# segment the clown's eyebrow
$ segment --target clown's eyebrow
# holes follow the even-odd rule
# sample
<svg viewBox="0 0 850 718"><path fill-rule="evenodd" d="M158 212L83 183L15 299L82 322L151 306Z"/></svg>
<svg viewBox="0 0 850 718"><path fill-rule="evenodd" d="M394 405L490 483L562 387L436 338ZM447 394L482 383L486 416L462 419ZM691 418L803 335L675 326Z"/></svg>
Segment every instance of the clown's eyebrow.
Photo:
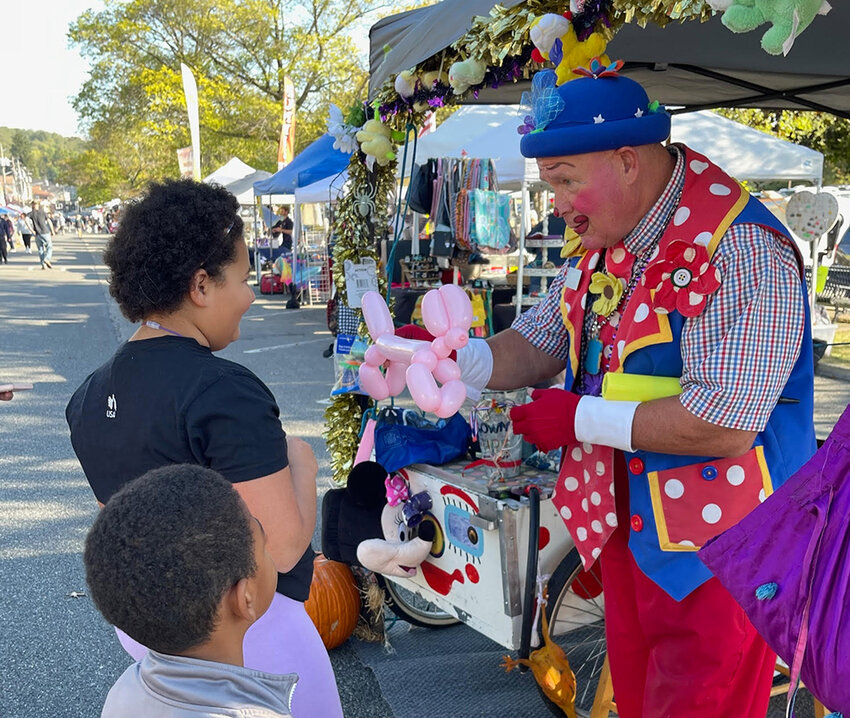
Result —
<svg viewBox="0 0 850 718"><path fill-rule="evenodd" d="M573 164L565 161L560 161L552 165L547 165L542 168L548 171L551 171L558 168L562 166L567 166L573 168L577 167Z"/></svg>

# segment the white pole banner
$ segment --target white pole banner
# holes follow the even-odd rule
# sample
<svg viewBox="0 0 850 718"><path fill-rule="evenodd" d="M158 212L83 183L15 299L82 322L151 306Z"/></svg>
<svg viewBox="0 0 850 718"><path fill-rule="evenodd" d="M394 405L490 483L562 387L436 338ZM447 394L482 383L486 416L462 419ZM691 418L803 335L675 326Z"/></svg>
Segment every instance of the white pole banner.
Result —
<svg viewBox="0 0 850 718"><path fill-rule="evenodd" d="M189 123L193 163L193 176L196 181L201 181L200 160L199 123L198 93L196 82L192 71L185 64L181 63L181 69L184 92L187 107Z"/></svg>

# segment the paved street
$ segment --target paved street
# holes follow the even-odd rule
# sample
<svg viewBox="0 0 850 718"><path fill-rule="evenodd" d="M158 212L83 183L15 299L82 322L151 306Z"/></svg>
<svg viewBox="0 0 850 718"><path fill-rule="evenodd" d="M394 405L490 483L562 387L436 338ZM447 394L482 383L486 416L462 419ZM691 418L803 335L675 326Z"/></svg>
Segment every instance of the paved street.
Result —
<svg viewBox="0 0 850 718"><path fill-rule="evenodd" d="M86 374L105 360L132 330L109 298L99 257L106 238L63 236L56 241L55 269L40 271L36 255L11 254L9 266L0 266L0 381L32 381L36 388L0 405L0 579L4 588L0 600L0 718L90 718L98 715L107 689L130 661L87 598L80 548L97 508L70 446L64 416L65 403ZM323 414L332 377L331 361L320 356L331 340L325 324L324 306L288 312L279 298L259 297L242 322L242 339L221 354L255 370L276 395L286 430L311 442L319 461L320 493L329 487L328 461L322 437ZM332 653L347 718L393 718L370 669L366 668L349 643ZM818 377L816 398L818 435L824 438L850 399L850 382ZM470 686L470 699L475 700L475 686Z"/></svg>

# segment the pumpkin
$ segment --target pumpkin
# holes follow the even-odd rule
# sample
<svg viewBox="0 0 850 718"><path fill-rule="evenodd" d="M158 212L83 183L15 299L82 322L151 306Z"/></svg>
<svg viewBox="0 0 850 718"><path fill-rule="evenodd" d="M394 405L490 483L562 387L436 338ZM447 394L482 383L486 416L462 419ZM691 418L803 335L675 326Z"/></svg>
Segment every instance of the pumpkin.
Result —
<svg viewBox="0 0 850 718"><path fill-rule="evenodd" d="M309 597L305 604L305 609L316 627L326 648L330 650L345 642L352 634L357 624L360 608L360 594L353 575L348 565L328 559L320 552L314 559L314 572Z"/></svg>

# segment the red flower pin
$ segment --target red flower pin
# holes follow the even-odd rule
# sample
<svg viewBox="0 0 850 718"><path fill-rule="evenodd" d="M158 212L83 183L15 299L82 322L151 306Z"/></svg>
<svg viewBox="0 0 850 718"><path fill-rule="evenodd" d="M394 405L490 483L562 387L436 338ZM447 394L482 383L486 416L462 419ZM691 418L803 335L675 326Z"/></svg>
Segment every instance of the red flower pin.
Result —
<svg viewBox="0 0 850 718"><path fill-rule="evenodd" d="M697 316L704 308L708 297L720 287L721 283L719 269L710 265L708 253L704 246L690 243L682 240L674 240L667 247L663 257L648 267L642 278L642 283L651 289L656 289L653 301L653 307L656 312L666 314L678 309L683 316L692 317Z"/></svg>

